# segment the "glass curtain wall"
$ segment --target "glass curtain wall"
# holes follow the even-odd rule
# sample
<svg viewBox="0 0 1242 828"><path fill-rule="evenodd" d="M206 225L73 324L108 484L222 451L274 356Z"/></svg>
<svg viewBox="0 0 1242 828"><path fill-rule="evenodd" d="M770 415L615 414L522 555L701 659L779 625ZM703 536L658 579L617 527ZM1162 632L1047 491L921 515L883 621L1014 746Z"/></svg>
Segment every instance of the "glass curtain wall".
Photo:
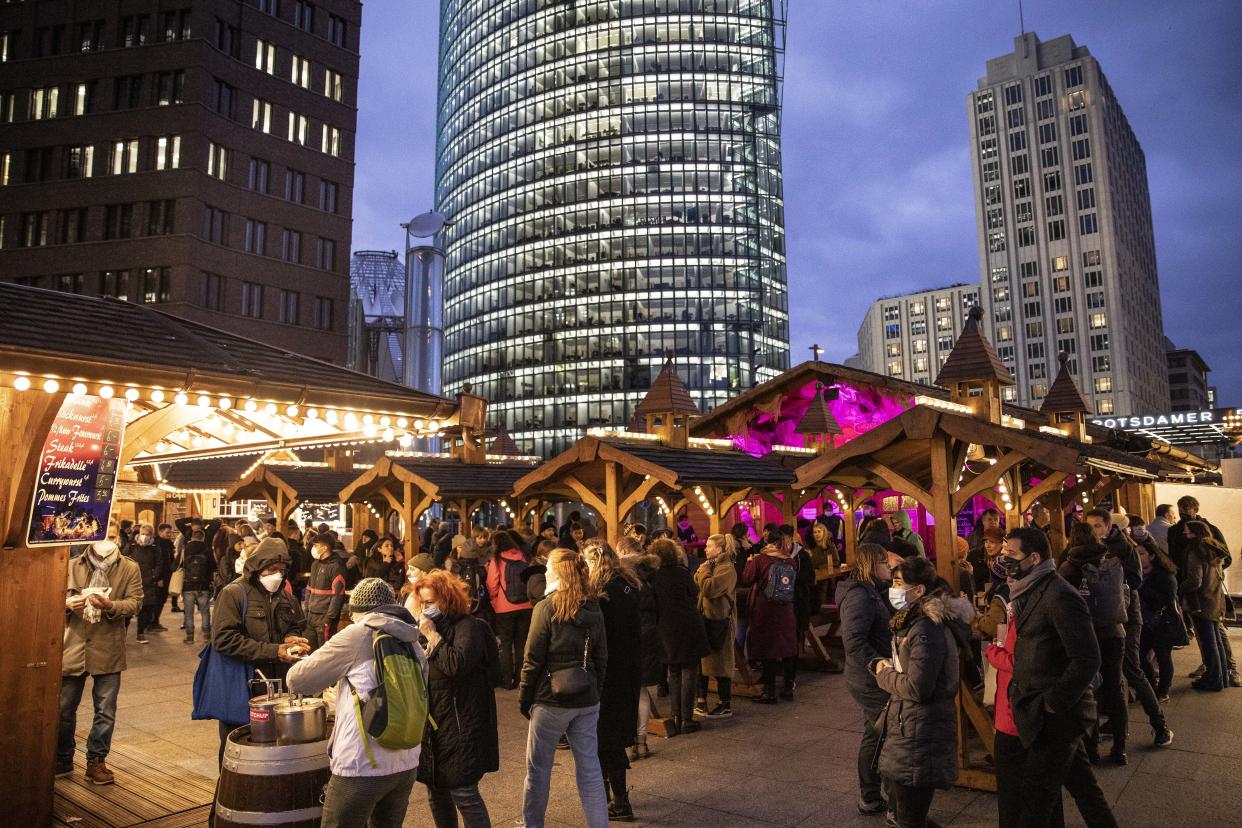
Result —
<svg viewBox="0 0 1242 828"><path fill-rule="evenodd" d="M442 0L436 208L450 219L441 240L447 254L445 288L445 391L451 394L470 382L525 451L547 455L562 450L592 425L624 425L668 356L673 357L696 402L708 409L789 367L788 325L780 143L780 107L785 13L782 0Z"/></svg>

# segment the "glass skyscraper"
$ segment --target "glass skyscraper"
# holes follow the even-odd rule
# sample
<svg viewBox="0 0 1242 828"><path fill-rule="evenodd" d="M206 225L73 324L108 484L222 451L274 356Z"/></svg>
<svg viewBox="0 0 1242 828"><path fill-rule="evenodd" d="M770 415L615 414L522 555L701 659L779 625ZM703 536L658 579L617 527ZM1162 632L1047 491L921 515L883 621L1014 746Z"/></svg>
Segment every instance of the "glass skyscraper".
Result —
<svg viewBox="0 0 1242 828"><path fill-rule="evenodd" d="M450 219L441 239L447 255L445 285L445 392L451 394L470 382L524 450L545 455L561 450L592 425L624 425L669 355L701 408L712 407L789 367L788 324L780 144L780 111L785 12L782 0L441 0L436 208Z"/></svg>

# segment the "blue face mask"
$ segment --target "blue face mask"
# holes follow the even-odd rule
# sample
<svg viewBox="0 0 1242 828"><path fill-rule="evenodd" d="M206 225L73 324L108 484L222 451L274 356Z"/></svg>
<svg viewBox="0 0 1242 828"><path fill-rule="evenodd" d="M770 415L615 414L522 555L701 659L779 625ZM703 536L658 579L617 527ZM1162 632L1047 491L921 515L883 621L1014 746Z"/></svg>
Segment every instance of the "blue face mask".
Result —
<svg viewBox="0 0 1242 828"><path fill-rule="evenodd" d="M427 618L434 621L442 615L440 608L435 605L427 605L423 607L422 614Z"/></svg>
<svg viewBox="0 0 1242 828"><path fill-rule="evenodd" d="M899 611L903 609L908 605L907 594L908 590L894 587L890 587L888 591L889 603L895 610Z"/></svg>

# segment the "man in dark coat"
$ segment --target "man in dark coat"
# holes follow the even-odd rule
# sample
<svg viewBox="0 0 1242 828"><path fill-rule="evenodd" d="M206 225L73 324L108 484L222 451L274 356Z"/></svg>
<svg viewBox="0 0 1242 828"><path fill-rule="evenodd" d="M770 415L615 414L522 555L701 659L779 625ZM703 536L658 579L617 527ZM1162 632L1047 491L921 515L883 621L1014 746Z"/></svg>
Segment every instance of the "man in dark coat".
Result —
<svg viewBox="0 0 1242 828"><path fill-rule="evenodd" d="M701 658L711 652L702 619L697 610L697 589L689 570L683 565L678 544L670 539L661 539L651 544L651 551L659 557L661 565L652 580L658 613L658 634L664 662L669 668L670 698L679 734L694 732L702 728L693 718L693 710L698 681L698 669Z"/></svg>
<svg viewBox="0 0 1242 828"><path fill-rule="evenodd" d="M1046 535L1037 529L1021 528L1010 531L1004 556L1017 634L1009 696L1022 753L997 766L1021 768L1022 828L1048 825L1063 786L1071 793L1086 823L1092 826L1117 826L1108 804L1095 779L1083 743L1083 735L1095 720L1095 703L1090 686L1100 666L1100 654L1089 609L1077 588L1056 575Z"/></svg>
<svg viewBox="0 0 1242 828"><path fill-rule="evenodd" d="M639 599L642 583L633 570L628 568L623 572L619 572L603 585L600 603L609 645L609 668L604 685L601 689L600 712L597 730L599 757L604 778L612 793L610 816L617 818L633 817L633 812L628 799L627 772L630 766L626 754L626 748L635 744L638 724L638 706L642 675L641 626Z"/></svg>
<svg viewBox="0 0 1242 828"><path fill-rule="evenodd" d="M124 554L135 561L138 565L142 580L143 600L137 615L137 642L141 644L147 643L146 632L151 631L162 631L166 629L157 623L163 599L162 591L167 585L162 552L152 528L149 524L143 524L138 529L132 541L125 546Z"/></svg>

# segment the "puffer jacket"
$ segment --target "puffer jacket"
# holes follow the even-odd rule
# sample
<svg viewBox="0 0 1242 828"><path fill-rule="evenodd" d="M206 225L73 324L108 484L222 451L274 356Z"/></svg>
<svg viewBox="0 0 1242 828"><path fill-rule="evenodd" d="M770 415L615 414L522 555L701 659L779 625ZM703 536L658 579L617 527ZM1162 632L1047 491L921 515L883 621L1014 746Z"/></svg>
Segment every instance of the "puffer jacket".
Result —
<svg viewBox="0 0 1242 828"><path fill-rule="evenodd" d="M373 632L382 631L411 646L422 669L426 672L426 659L418 642L419 631L414 619L405 609L394 605L377 608L332 637L319 649L289 669L287 680L288 689L293 693L316 694L335 684L337 688L337 714L328 749L331 772L336 776L349 777L383 776L407 771L418 766L422 747L390 750L370 738L365 746L355 706L355 690L363 705L378 684L373 651ZM374 759L374 767L367 756L367 744Z"/></svg>
<svg viewBox="0 0 1242 828"><path fill-rule="evenodd" d="M129 619L135 615L142 604L144 595L139 567L132 559L119 555L107 573L111 590L109 597L114 603L110 610L102 611L100 620L93 624L87 621L82 612L66 612L66 624L63 641L62 675L100 675L119 672L126 669L125 638ZM69 561L66 597L80 594L91 583L91 567L86 558L92 553L87 551Z"/></svg>
<svg viewBox="0 0 1242 828"><path fill-rule="evenodd" d="M891 657L892 639L889 623L891 618L890 608L873 583L869 581L850 579L839 582L835 591L841 623L841 637L845 652L845 677L848 690L856 702L866 708L881 707L889 695L879 687L869 665L873 660Z"/></svg>
<svg viewBox="0 0 1242 828"><path fill-rule="evenodd" d="M999 646L993 642L986 646L985 656L997 673L995 700L995 726L997 731L1017 738L1018 734L1009 697L1009 688L1013 677L1014 651L1016 645L1017 625L1009 624L1006 639L1003 646Z"/></svg>
<svg viewBox="0 0 1242 828"><path fill-rule="evenodd" d="M286 582L276 593L269 593L258 581L259 573L265 568L279 562L289 563L288 555L279 539L270 538L257 545L245 562L242 576L225 586L217 596L212 622L212 644L219 653L249 662L270 678L284 677L290 666L279 659L278 648L290 635L301 636L305 634L305 617ZM246 617L242 617L243 601L246 605Z"/></svg>
<svg viewBox="0 0 1242 828"><path fill-rule="evenodd" d="M306 615L318 619L338 619L345 597L345 562L339 555L331 554L324 560L315 560L311 566L309 580L306 587L304 600Z"/></svg>
<svg viewBox="0 0 1242 828"><path fill-rule="evenodd" d="M666 672L660 645L658 622L658 608L652 579L660 567L659 557L653 555L643 555L634 557L634 570L644 585L639 594L638 604L640 620L641 682L643 686L657 685L664 679Z"/></svg>
<svg viewBox="0 0 1242 828"><path fill-rule="evenodd" d="M426 731L417 779L439 790L475 785L485 774L499 770L499 748L496 701L493 688L499 679L499 655L496 639L485 621L471 615L463 615L451 620L441 617L434 622L442 640L427 654L431 714L437 726Z"/></svg>
<svg viewBox="0 0 1242 828"><path fill-rule="evenodd" d="M894 665L881 670L876 678L878 686L891 696L884 724L887 734L881 752L879 770L884 777L907 786L949 788L957 778L957 716L956 695L959 684L959 660L955 639L947 624L958 620L956 604L935 596L926 596L894 615L890 624L894 632Z"/></svg>
<svg viewBox="0 0 1242 828"><path fill-rule="evenodd" d="M592 599L585 602L569 622L553 621L554 602L550 593L534 609L528 636L519 692L523 704L567 708L588 707L599 703L608 664L608 649L603 616L598 602ZM590 640L587 668L595 680L587 691L572 699L557 699L551 691L550 674L556 671L582 665L587 636Z"/></svg>

